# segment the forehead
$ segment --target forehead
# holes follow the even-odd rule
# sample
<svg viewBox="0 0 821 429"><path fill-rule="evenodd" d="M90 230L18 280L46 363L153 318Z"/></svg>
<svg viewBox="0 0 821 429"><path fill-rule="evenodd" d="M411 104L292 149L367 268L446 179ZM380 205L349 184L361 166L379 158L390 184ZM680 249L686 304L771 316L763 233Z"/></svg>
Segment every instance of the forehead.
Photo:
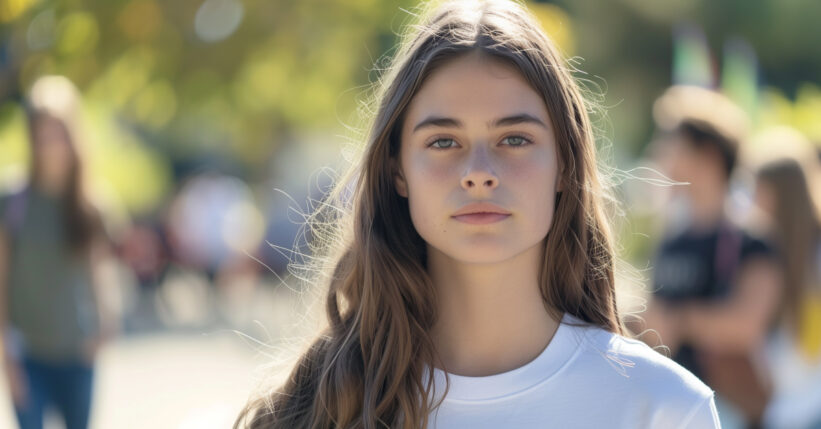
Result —
<svg viewBox="0 0 821 429"><path fill-rule="evenodd" d="M548 123L549 115L543 99L528 83L517 68L500 60L476 54L469 54L450 61L439 67L427 78L410 103L403 128L407 131L417 121L427 115L439 115L453 117L467 123L483 123L511 113L528 113Z"/></svg>

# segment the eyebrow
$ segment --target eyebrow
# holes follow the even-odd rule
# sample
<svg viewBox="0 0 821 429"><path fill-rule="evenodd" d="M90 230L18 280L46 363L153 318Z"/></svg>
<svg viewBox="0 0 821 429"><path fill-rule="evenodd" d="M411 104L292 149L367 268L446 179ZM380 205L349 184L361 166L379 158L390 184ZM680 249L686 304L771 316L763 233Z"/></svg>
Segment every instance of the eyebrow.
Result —
<svg viewBox="0 0 821 429"><path fill-rule="evenodd" d="M528 123L538 125L548 130L547 126L543 121L536 117L527 113L519 113L488 122L488 128L507 126ZM426 127L444 127L463 128L462 122L454 118L434 116L429 116L415 125L412 131L414 133L419 130Z"/></svg>

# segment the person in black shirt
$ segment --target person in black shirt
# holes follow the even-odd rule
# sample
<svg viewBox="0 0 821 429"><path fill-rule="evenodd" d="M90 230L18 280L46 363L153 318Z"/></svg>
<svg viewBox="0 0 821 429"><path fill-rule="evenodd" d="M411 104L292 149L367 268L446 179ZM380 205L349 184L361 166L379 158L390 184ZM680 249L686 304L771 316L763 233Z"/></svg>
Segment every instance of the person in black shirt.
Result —
<svg viewBox="0 0 821 429"><path fill-rule="evenodd" d="M653 282L656 287L655 296L669 302L684 301L696 299L705 300L727 299L732 289L733 275L738 266L758 257L769 258L773 251L768 243L725 221L706 231L685 230L665 240L659 247L654 268Z"/></svg>
<svg viewBox="0 0 821 429"><path fill-rule="evenodd" d="M653 267L653 296L645 313L646 327L657 331L660 339L669 349L674 359L698 376L743 414L750 427L757 427L770 395L769 383L756 359L773 319L780 290L780 281L777 263L770 246L733 222L725 212L725 201L736 160L737 148L743 133L744 114L727 99L715 92L695 87L673 87L656 102L654 113L660 136L654 142L660 165L671 178L682 185L674 187L679 200L684 202L683 221L667 227L665 236L657 251Z"/></svg>

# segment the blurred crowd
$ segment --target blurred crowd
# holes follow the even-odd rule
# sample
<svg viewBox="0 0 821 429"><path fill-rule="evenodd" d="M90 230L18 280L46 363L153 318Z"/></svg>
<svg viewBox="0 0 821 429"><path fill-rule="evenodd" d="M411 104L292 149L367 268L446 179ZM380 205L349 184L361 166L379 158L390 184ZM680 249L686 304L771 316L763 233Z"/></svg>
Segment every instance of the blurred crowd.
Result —
<svg viewBox="0 0 821 429"><path fill-rule="evenodd" d="M652 113L658 130L648 148L646 164L666 176L661 186L656 182L642 194L659 213L647 308L628 324L639 337L683 365L716 391L723 428L821 428L821 225L818 214L819 170L821 151L798 132L788 128L773 128L750 138L751 123L744 111L723 95L701 87L673 86L656 100Z"/></svg>
<svg viewBox="0 0 821 429"><path fill-rule="evenodd" d="M278 162L291 163L291 169L275 168L277 172L291 171L286 180L303 182L302 187L274 178L257 185L264 193L223 169L207 164L184 167L176 189L156 211L132 217L96 191L85 165L88 147L84 145L79 91L63 76L46 76L36 81L25 102L29 141L28 177L19 183L6 184L0 193L0 330L3 339L0 361L18 422L23 429L43 427L47 409L56 409L68 429L88 427L93 395L95 364L100 349L115 338L162 331L205 332L220 328L252 333L256 321L252 308L260 285L279 287L287 280L289 263L299 263L302 257L304 216L322 188L322 178L310 179L305 155L298 151L284 151ZM315 180L315 195L303 184ZM278 187L291 189L288 193L276 191Z"/></svg>

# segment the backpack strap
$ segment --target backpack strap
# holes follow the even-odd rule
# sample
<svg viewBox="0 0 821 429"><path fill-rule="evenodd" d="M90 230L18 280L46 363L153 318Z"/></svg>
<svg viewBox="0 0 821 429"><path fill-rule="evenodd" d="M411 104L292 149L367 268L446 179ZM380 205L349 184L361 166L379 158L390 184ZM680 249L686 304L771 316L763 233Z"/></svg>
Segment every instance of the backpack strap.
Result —
<svg viewBox="0 0 821 429"><path fill-rule="evenodd" d="M714 266L717 284L730 285L735 275L741 259L743 240L743 233L735 228L726 221L724 221L719 225L718 236L716 246Z"/></svg>

